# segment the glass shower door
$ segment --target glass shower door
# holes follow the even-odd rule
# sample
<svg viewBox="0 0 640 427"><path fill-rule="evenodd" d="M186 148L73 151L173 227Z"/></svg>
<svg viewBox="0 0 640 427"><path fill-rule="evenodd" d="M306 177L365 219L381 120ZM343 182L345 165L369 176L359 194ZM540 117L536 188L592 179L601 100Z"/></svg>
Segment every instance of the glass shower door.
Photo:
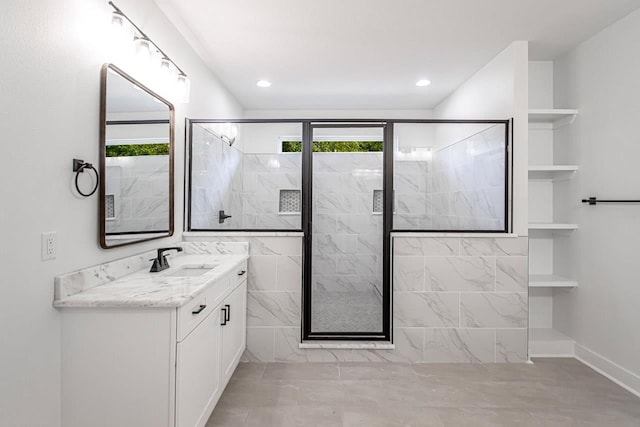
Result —
<svg viewBox="0 0 640 427"><path fill-rule="evenodd" d="M311 155L312 173L311 225L310 230L311 283L307 285L306 306L310 311L310 325L308 337L316 336L375 337L384 334L383 247L383 165L384 127L372 125L353 127L346 125L312 125L311 138L313 150Z"/></svg>

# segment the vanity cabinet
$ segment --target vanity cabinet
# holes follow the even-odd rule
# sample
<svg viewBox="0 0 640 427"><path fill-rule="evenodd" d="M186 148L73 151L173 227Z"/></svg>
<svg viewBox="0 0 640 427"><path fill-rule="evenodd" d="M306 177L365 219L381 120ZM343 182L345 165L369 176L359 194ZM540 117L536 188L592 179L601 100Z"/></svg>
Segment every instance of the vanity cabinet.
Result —
<svg viewBox="0 0 640 427"><path fill-rule="evenodd" d="M213 402L221 393L221 346L223 333L221 319L224 319L224 315L218 307L181 342L177 344L176 377L176 412L177 426L195 426L205 424L208 417L207 413Z"/></svg>
<svg viewBox="0 0 640 427"><path fill-rule="evenodd" d="M222 354L221 361L222 367L221 371L223 380L226 383L230 379L238 364L246 346L246 318L247 284L246 280L242 284L233 291L225 303L226 312L227 318L222 330Z"/></svg>
<svg viewBox="0 0 640 427"><path fill-rule="evenodd" d="M246 303L247 295L246 260L229 273L210 284L206 290L182 307L117 307L63 308L62 316L62 425L66 427L204 427L231 376L238 364L246 345Z"/></svg>
<svg viewBox="0 0 640 427"><path fill-rule="evenodd" d="M245 278L222 303L218 306L181 342L177 346L176 381L176 426L204 426L223 390L235 370L246 347L246 312L247 282Z"/></svg>

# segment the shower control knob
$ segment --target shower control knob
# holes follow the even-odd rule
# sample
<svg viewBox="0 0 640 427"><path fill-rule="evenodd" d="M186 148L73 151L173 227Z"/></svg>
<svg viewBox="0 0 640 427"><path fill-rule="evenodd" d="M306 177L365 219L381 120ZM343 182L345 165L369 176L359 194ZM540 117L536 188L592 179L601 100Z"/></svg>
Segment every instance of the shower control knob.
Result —
<svg viewBox="0 0 640 427"><path fill-rule="evenodd" d="M220 210L219 213L219 222L220 224L224 223L225 220L232 217L233 216L225 214L224 210Z"/></svg>

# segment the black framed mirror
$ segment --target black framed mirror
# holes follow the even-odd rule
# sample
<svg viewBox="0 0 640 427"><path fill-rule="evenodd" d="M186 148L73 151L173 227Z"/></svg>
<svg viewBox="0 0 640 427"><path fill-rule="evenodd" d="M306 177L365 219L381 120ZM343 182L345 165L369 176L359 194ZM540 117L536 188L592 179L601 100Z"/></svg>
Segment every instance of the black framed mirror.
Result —
<svg viewBox="0 0 640 427"><path fill-rule="evenodd" d="M101 247L107 249L174 235L174 109L173 105L112 64L104 64L101 74L100 142L99 237Z"/></svg>

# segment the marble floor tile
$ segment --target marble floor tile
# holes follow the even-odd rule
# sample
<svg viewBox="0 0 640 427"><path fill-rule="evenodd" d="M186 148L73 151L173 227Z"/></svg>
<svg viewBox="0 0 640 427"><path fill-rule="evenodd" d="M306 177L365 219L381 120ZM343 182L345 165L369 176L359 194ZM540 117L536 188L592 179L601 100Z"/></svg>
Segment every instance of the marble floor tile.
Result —
<svg viewBox="0 0 640 427"><path fill-rule="evenodd" d="M292 363L269 363L266 368L262 378L263 382L274 381L290 381L313 380L339 380L338 363L300 363L296 364Z"/></svg>
<svg viewBox="0 0 640 427"><path fill-rule="evenodd" d="M343 408L343 426L348 427L444 427L440 414L441 410L436 408L413 408L410 412L403 408L388 406L384 405L373 409L369 407L347 407Z"/></svg>
<svg viewBox="0 0 640 427"><path fill-rule="evenodd" d="M249 413L249 408L230 408L218 407L214 412L204 427L231 427L244 426L247 420Z"/></svg>
<svg viewBox="0 0 640 427"><path fill-rule="evenodd" d="M379 380L405 380L413 381L416 375L412 368L411 364L395 363L380 363L375 362L371 363L339 363L339 372L340 380L370 381Z"/></svg>
<svg viewBox="0 0 640 427"><path fill-rule="evenodd" d="M329 406L298 406L296 407L283 407L261 408L250 411L246 424L247 427L342 427L342 408Z"/></svg>
<svg viewBox="0 0 640 427"><path fill-rule="evenodd" d="M292 383L297 389L298 405L307 406L314 406L312 405L339 407L343 405L345 395L345 391L341 382L336 380L314 380L310 381L297 381Z"/></svg>
<svg viewBox="0 0 640 427"><path fill-rule="evenodd" d="M232 377L231 381L251 381L256 382L261 380L263 375L266 368L266 363L240 363L237 368Z"/></svg>
<svg viewBox="0 0 640 427"><path fill-rule="evenodd" d="M640 427L640 399L574 359L534 359L532 364L424 364L339 362L335 363L247 363L239 365L205 427L228 426L292 427L303 426L334 427L458 427L462 426L573 427Z"/></svg>

